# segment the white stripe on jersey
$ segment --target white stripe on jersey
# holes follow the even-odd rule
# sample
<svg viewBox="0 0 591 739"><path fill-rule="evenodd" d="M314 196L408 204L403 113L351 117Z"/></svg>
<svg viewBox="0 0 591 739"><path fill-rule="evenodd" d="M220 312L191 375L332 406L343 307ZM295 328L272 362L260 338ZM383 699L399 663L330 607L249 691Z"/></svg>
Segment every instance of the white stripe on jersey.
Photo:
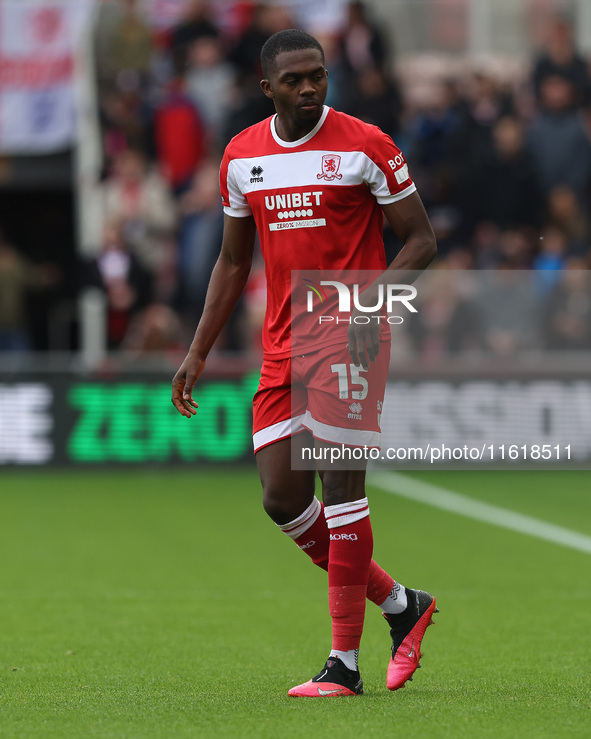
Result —
<svg viewBox="0 0 591 739"><path fill-rule="evenodd" d="M309 195L312 200L321 191L323 186L355 186L366 184L379 203L385 204L397 201L411 194L416 189L413 183L401 192L394 194L390 193L385 173L362 151L316 150L234 159L229 163L227 180L231 209L236 210L250 211L244 194L257 191L261 192L310 187ZM333 171L326 171L322 164L325 157L333 157L337 164ZM253 176L253 170L259 174ZM275 209L271 203L269 209Z"/></svg>
<svg viewBox="0 0 591 739"><path fill-rule="evenodd" d="M338 170L329 184L344 186L359 185L363 183L361 172L365 170L365 160L372 161L362 152L357 151L321 150L308 150L299 152L292 152L235 159L230 162L228 170L228 181L233 180L239 191L243 193L298 187L313 186L317 189L328 181L323 174L322 159L324 155L332 155L340 159ZM260 177L253 177L251 171L254 167L263 169Z"/></svg>

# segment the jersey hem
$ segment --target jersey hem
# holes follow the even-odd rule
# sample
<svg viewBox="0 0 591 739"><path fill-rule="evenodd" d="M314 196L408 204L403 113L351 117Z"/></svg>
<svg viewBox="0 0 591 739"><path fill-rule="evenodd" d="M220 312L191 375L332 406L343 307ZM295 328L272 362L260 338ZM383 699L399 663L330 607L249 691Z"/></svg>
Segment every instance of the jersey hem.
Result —
<svg viewBox="0 0 591 739"><path fill-rule="evenodd" d="M296 417L291 417L291 415L287 418L270 426L265 427L253 433L253 446L255 454L261 449L269 445L287 438L292 437L305 431L302 425L304 414Z"/></svg>
<svg viewBox="0 0 591 739"><path fill-rule="evenodd" d="M247 217L252 215L252 210L249 208L241 208L239 209L228 206L223 206L223 212L227 215L233 217L240 218Z"/></svg>
<svg viewBox="0 0 591 739"><path fill-rule="evenodd" d="M381 448L381 432L367 429L355 429L345 428L323 423L315 419L308 409L305 414L302 423L303 427L309 431L316 440L331 444L339 444L344 446L353 447Z"/></svg>
<svg viewBox="0 0 591 739"><path fill-rule="evenodd" d="M376 197L376 201L381 205L387 205L398 201L403 199L411 194L416 191L416 187L414 183L413 183L400 192L389 196Z"/></svg>

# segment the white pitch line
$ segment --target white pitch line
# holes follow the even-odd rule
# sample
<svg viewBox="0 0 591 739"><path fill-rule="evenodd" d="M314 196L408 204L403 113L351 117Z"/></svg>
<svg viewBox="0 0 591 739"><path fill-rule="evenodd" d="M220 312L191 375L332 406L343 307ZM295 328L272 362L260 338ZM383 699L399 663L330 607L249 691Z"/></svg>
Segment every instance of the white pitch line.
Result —
<svg viewBox="0 0 591 739"><path fill-rule="evenodd" d="M391 494L397 495L473 519L548 541L591 555L591 537L566 528L496 506L478 501L431 484L394 472L374 472L368 475L367 483Z"/></svg>

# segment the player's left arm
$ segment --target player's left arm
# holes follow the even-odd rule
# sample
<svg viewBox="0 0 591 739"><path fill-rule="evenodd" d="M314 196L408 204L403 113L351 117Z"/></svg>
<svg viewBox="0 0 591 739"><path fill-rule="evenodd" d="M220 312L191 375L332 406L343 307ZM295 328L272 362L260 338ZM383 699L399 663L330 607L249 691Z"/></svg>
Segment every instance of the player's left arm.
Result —
<svg viewBox="0 0 591 739"><path fill-rule="evenodd" d="M392 276L387 274L393 270L406 270L419 273L429 265L436 255L437 249L435 235L420 197L416 191L406 197L393 203L387 204L381 206L386 218L403 245L401 250L389 266L384 276L386 280Z"/></svg>
<svg viewBox="0 0 591 739"><path fill-rule="evenodd" d="M396 234L403 244L402 248L385 272L362 293L362 302L366 305L376 305L379 284L411 284L435 257L437 249L435 235L420 197L416 191L401 199L381 206L385 216ZM348 348L353 362L367 370L370 362L374 362L379 352L379 324L375 322L366 323L351 321L348 334Z"/></svg>

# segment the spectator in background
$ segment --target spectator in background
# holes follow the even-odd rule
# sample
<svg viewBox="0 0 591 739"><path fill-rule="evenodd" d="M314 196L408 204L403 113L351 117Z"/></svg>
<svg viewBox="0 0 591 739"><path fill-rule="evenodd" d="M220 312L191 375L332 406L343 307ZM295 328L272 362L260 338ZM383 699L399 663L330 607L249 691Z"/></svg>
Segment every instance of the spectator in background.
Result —
<svg viewBox="0 0 591 739"><path fill-rule="evenodd" d="M422 168L431 169L440 167L446 163L449 157L450 141L461 124L459 97L456 84L450 79L438 82L429 96L427 105L410 122L410 157L413 164Z"/></svg>
<svg viewBox="0 0 591 739"><path fill-rule="evenodd" d="M0 229L0 351L24 352L31 349L31 339L28 327L27 296L31 290L38 290L54 286L59 281L59 272L55 266L50 264L34 265L17 251L5 238Z"/></svg>
<svg viewBox="0 0 591 739"><path fill-rule="evenodd" d="M181 194L189 184L193 174L200 164L207 152L207 134L205 126L194 105L185 92L183 78L176 78L170 82L164 98L158 105L154 113L154 140L157 157L167 181L175 195Z"/></svg>
<svg viewBox="0 0 591 739"><path fill-rule="evenodd" d="M484 221L475 229L475 242L477 246L476 265L477 269L527 270L531 268L535 247L533 240L535 232L525 227L517 228L511 228L501 231L496 225L489 222Z"/></svg>
<svg viewBox="0 0 591 739"><path fill-rule="evenodd" d="M227 112L220 139L222 146L226 146L230 139L244 129L274 114L275 110L272 101L260 94L260 81L262 77L262 71L260 67L260 50L267 39L276 32L293 27L294 21L285 8L275 4L257 3L253 10L252 18L249 26L228 54L228 59L234 65L235 84L231 94L231 106Z"/></svg>
<svg viewBox="0 0 591 739"><path fill-rule="evenodd" d="M449 172L452 186L450 198L460 210L461 218L457 231L463 239L472 234L477 222L474 184L484 164L494 156L493 130L498 121L505 116L512 115L513 109L512 97L490 76L479 72L472 76L467 98L459 109L460 115L460 122L450 140L448 154L451 165Z"/></svg>
<svg viewBox="0 0 591 739"><path fill-rule="evenodd" d="M472 300L478 291L478 284L469 272L459 276L455 270L458 264L465 265L464 256L458 255L458 259L447 259L440 263L440 269L430 270L420 292L419 311L409 321L410 335L419 353L426 358L435 358L462 350L475 350L480 348L480 332Z"/></svg>
<svg viewBox="0 0 591 739"><path fill-rule="evenodd" d="M456 152L465 156L461 157L469 160L472 166L479 166L490 158L493 151L493 128L502 117L513 114L513 103L510 93L505 89L491 76L483 73L478 72L473 75L465 103L461 108L461 121L455 138Z"/></svg>
<svg viewBox="0 0 591 739"><path fill-rule="evenodd" d="M105 47L105 58L103 62L103 72L116 79L119 87L123 89L136 89L140 87L145 88L149 71L152 51L152 32L142 17L137 6L137 0L124 0L119 6L119 14L111 26L104 41Z"/></svg>
<svg viewBox="0 0 591 739"><path fill-rule="evenodd" d="M554 226L547 226L542 230L539 242L540 246L538 254L533 259L533 269L537 271L534 277L534 284L539 297L543 299L547 297L558 282L567 257L568 241L565 233L560 229Z"/></svg>
<svg viewBox="0 0 591 739"><path fill-rule="evenodd" d="M453 200L453 192L452 188L455 178L455 165L450 156L450 146L460 125L459 100L457 87L450 79L437 82L427 99L427 103L410 123L409 130L409 156L415 181L420 191L433 223L434 215L436 221L444 219L449 227L445 229L448 234L453 234L461 220L461 215ZM444 237L438 243L439 248L445 245L445 235L439 230L438 238Z"/></svg>
<svg viewBox="0 0 591 739"><path fill-rule="evenodd" d="M201 0L187 0L185 10L179 24L170 31L170 41L174 67L179 74L186 68L189 46L199 38L208 37L220 37L220 32L210 14L209 4Z"/></svg>
<svg viewBox="0 0 591 739"><path fill-rule="evenodd" d="M539 314L531 284L524 272L514 269L510 259L505 259L498 263L498 269L487 273L483 285L474 302L485 350L499 356L508 356L535 346L538 333L537 319Z"/></svg>
<svg viewBox="0 0 591 739"><path fill-rule="evenodd" d="M188 67L185 78L185 88L188 96L197 109L205 125L211 140L215 141L219 139L218 135L232 105L232 95L234 88L235 74L232 65L225 60L224 51L221 41L218 37L204 36L194 41L190 46L188 52Z"/></svg>
<svg viewBox="0 0 591 739"><path fill-rule="evenodd" d="M96 40L97 54L97 70L99 78L99 106L103 135L103 146L105 154L105 171L109 168L117 154L128 147L145 148L149 141L147 131L149 124L147 97L151 82L153 52L152 31L143 16L138 0L122 0L121 3L104 4L99 15Z"/></svg>
<svg viewBox="0 0 591 739"><path fill-rule="evenodd" d="M251 76L243 81L239 81L235 86L232 93L232 104L227 116L222 132L222 142L225 146L236 135L244 129L274 114L273 102L260 94L260 77Z"/></svg>
<svg viewBox="0 0 591 739"><path fill-rule="evenodd" d="M532 76L532 83L538 104L544 105L542 90L545 80L550 77L559 76L569 81L573 88L573 106L588 106L591 101L591 79L587 62L576 50L571 25L563 19L556 18L550 25L546 44L534 64Z"/></svg>
<svg viewBox="0 0 591 739"><path fill-rule="evenodd" d="M566 263L559 280L546 306L544 322L545 345L547 349L567 351L591 349L591 283L589 266L583 259L571 258Z"/></svg>
<svg viewBox="0 0 591 739"><path fill-rule="evenodd" d="M382 69L376 66L368 66L359 72L356 79L355 92L350 104L344 108L346 112L380 128L392 137L396 137L400 129L402 110L402 99L398 86L391 77Z"/></svg>
<svg viewBox="0 0 591 739"><path fill-rule="evenodd" d="M589 220L574 192L571 188L565 185L558 185L550 190L548 197L547 211L548 223L562 230L565 234L568 241L568 256L581 256L588 252L591 246L591 232Z"/></svg>
<svg viewBox="0 0 591 739"><path fill-rule="evenodd" d="M352 80L363 70L367 68L376 68L386 71L389 51L383 34L379 26L370 19L365 2L359 1L349 2L347 23L343 31L341 56L344 66Z"/></svg>
<svg viewBox="0 0 591 739"><path fill-rule="evenodd" d="M150 271L146 269L134 255L126 242L123 223L116 220L108 220L104 226L100 253L89 263L83 265L83 283L88 286L98 287L105 293L107 300L107 343L109 349L118 349L124 341L131 319L152 301L153 280Z"/></svg>
<svg viewBox="0 0 591 739"><path fill-rule="evenodd" d="M557 185L567 185L575 192L580 202L584 202L591 180L591 143L580 115L575 108L575 87L566 77L551 75L544 78L540 88L541 109L534 118L529 133L529 149L533 157L540 185L545 196Z"/></svg>
<svg viewBox="0 0 591 739"><path fill-rule="evenodd" d="M477 269L495 269L498 259L498 247L501 231L497 225L489 221L482 221L476 224L470 243L470 249L473 255L474 261L474 267Z"/></svg>
<svg viewBox="0 0 591 739"><path fill-rule="evenodd" d="M115 161L113 173L101 186L104 219L108 222L119 222L124 233L125 242L141 266L155 274L158 294L163 290L167 272L174 263L173 235L175 224L175 205L165 181L155 170L149 170L144 155L136 150L128 149L119 154Z"/></svg>
<svg viewBox="0 0 591 739"><path fill-rule="evenodd" d="M151 356L166 355L174 365L184 354L184 345L182 338L181 322L174 310L165 304L156 303L148 306L134 317L130 324L122 346L132 360L144 361Z"/></svg>
<svg viewBox="0 0 591 739"><path fill-rule="evenodd" d="M143 113L143 104L142 97L138 90L123 91L114 84L110 83L103 88L100 100L100 110L103 135L103 146L105 157L105 168L107 172L119 154L129 148L143 148L146 143L146 131L147 125Z"/></svg>
<svg viewBox="0 0 591 739"><path fill-rule="evenodd" d="M349 0L308 0L272 0L272 2L279 3L293 16L294 20L291 26L307 30L319 36L323 39L340 37L347 22Z"/></svg>
<svg viewBox="0 0 591 739"><path fill-rule="evenodd" d="M260 2L255 5L249 26L230 51L227 59L234 65L236 74L241 82L255 77L257 85L262 76L262 71L260 65L260 50L267 39L276 32L294 27L294 21L285 9L280 6Z"/></svg>
<svg viewBox="0 0 591 739"><path fill-rule="evenodd" d="M219 161L211 159L207 161L195 174L191 187L179 200L180 223L178 241L177 292L174 302L190 327L202 314L209 281L209 277L219 254L224 221L219 189ZM227 351L239 351L246 348L243 329L244 317L244 300L241 299L226 326L219 343Z"/></svg>
<svg viewBox="0 0 591 739"><path fill-rule="evenodd" d="M180 217L178 237L177 290L176 302L191 326L200 316L203 309L210 274L218 255L223 227L223 212L219 192L219 162L211 160L205 163L195 175L190 188L181 197L178 204Z"/></svg>
<svg viewBox="0 0 591 739"><path fill-rule="evenodd" d="M541 197L535 168L530 154L525 147L523 126L517 118L510 116L504 116L495 123L492 130L492 138L493 148L490 156L474 174L474 179L472 191L474 196L474 215L477 220L492 221L502 229L523 225L533 226L537 224L541 208Z"/></svg>

